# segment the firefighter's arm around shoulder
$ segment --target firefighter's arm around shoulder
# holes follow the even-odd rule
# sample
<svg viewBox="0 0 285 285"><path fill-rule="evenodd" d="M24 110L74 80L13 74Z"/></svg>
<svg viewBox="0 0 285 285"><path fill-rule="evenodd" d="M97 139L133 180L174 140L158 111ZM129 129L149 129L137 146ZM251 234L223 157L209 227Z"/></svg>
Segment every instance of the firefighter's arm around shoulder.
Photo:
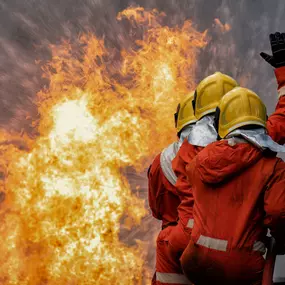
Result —
<svg viewBox="0 0 285 285"><path fill-rule="evenodd" d="M184 196L187 192L190 196L191 195L193 194L191 193L192 189L189 182L189 178L187 172L187 167L201 150L203 149L203 147L195 146L191 145L186 139L183 143L178 152L175 158L174 158L172 162L172 166L173 170L177 177L176 187L182 192L184 193Z"/></svg>
<svg viewBox="0 0 285 285"><path fill-rule="evenodd" d="M181 147L176 156L173 160L172 163L172 167L174 172L177 177L176 186L178 186L178 188L181 188L181 185L188 184L187 177L185 171L186 164L184 160L182 159L181 154L183 150L184 146L186 142L184 142Z"/></svg>
<svg viewBox="0 0 285 285"><path fill-rule="evenodd" d="M192 160L196 155L196 152L194 151L194 147L188 143L187 139L185 139L178 152L176 156L173 160L172 163L172 167L174 172L177 177L176 187L180 189L180 191L183 191L189 189L189 182L187 177L186 168L187 166Z"/></svg>
<svg viewBox="0 0 285 285"><path fill-rule="evenodd" d="M266 189L264 197L264 203L265 217L264 222L265 226L269 228L272 236L276 239L277 253L280 254L285 254L285 163L279 158L275 168L274 173L269 182Z"/></svg>

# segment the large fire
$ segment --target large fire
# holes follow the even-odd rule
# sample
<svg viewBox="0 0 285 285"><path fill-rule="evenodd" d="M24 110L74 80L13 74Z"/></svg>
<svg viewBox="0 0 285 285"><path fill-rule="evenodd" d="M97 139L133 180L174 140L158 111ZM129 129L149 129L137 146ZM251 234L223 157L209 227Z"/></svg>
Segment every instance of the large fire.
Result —
<svg viewBox="0 0 285 285"><path fill-rule="evenodd" d="M144 169L150 158L175 138L172 115L179 99L193 88L196 52L206 44L206 34L197 32L188 20L182 27L169 27L162 24L165 15L156 11L146 11L142 8L130 8L118 14L118 21L129 21L132 31L140 28L143 32L142 37L134 42L132 47L122 50L119 56L111 49L106 47L104 41L91 34L82 35L76 43L64 42L59 46L52 46L52 59L44 67L44 75L50 82L49 86L37 94L37 102L40 118L35 124L39 134L37 138L31 139L24 135L15 137L24 145L13 144L15 134L1 133L1 167L5 179L2 186L6 199L1 203L0 244L0 284L53 284L144 284L149 281L150 273L145 265L145 251L138 245L130 246L120 241L119 234L124 222L131 226L139 225L146 213L145 202L135 195L122 171L125 167L132 167L138 171Z"/></svg>

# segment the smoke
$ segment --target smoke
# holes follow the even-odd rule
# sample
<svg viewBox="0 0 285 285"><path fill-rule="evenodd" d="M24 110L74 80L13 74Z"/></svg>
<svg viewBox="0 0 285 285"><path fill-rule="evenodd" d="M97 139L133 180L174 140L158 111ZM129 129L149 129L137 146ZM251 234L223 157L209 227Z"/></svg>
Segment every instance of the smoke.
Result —
<svg viewBox="0 0 285 285"><path fill-rule="evenodd" d="M40 65L36 61L44 62L50 58L49 45L59 43L62 38L68 39L77 38L80 33L90 31L100 36L104 36L107 44L118 50L129 45L130 40L127 27L118 24L116 20L116 13L130 5L140 5L146 8L154 8L166 12L168 25L175 25L180 24L187 18L192 19L196 27L201 31L208 29L211 40L209 44L200 55L197 76L198 80L217 70L228 73L240 81L242 85L253 89L263 98L268 107L269 113L273 111L276 100L276 86L272 68L263 61L258 54L262 51L269 51L268 34L278 30L282 31L285 23L284 13L285 3L281 0L268 1L264 0L240 1L216 0L211 1L199 0L159 0L115 1L85 0L81 1L71 0L60 1L54 0L25 0L21 1L13 0L0 0L0 44L1 48L0 61L0 95L1 101L0 124L18 130L22 128L31 131L30 121L25 119L27 115L36 116L36 109L33 103L36 93L47 83L42 79ZM218 19L222 25L228 24L231 29L227 32L221 32L221 28L214 19Z"/></svg>
<svg viewBox="0 0 285 285"><path fill-rule="evenodd" d="M207 29L210 40L209 45L199 54L197 73L197 81L218 70L234 77L244 86L252 89L259 94L267 105L269 114L273 112L277 99L276 84L272 68L258 56L261 51L270 52L268 36L271 32L282 31L285 24L285 2L281 0L254 0L250 1L210 0L138 0L134 1L124 0L67 0L63 1L53 0L0 0L0 124L2 128L19 132L23 129L31 135L35 135L31 123L38 116L36 107L34 103L36 93L49 83L41 75L41 64L50 58L49 44L55 45L60 43L62 39L71 40L77 38L81 33L90 32L105 38L106 44L119 52L122 47L126 48L132 44L127 23L119 25L116 19L117 13L130 5L139 5L145 8L156 8L167 13L167 24L171 26L182 24L185 19L191 19L198 30L203 31ZM149 216L143 222L144 229L136 229L130 232L122 231L122 239L127 243L133 242L142 232L147 233L143 239L154 239L155 232L159 229L159 223ZM141 196L146 199L146 173L136 174L129 169L128 176L132 186L139 186ZM149 259L152 263L154 259L154 250L149 255Z"/></svg>

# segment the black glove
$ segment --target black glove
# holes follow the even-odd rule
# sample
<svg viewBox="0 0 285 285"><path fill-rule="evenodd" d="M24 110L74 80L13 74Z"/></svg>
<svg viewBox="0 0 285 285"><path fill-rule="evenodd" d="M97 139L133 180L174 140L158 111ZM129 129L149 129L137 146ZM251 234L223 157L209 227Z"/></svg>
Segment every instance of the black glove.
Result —
<svg viewBox="0 0 285 285"><path fill-rule="evenodd" d="M274 34L270 34L270 36L269 37L272 51L272 55L269 55L263 52L260 53L260 56L275 68L285 66L285 33L279 34L281 33L277 32Z"/></svg>

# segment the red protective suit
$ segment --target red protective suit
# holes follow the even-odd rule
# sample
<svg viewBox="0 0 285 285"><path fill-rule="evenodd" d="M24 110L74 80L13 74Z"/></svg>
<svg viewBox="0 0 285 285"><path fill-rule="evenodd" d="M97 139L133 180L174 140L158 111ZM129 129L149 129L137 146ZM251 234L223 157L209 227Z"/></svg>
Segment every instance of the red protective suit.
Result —
<svg viewBox="0 0 285 285"><path fill-rule="evenodd" d="M200 152L187 168L187 175L193 186L192 190L195 202L193 212L195 221L191 236L191 241L182 255L181 261L184 272L195 285L204 284L260 284L262 277L264 262L263 254L265 249L264 244L268 226L273 236L278 240L285 240L285 163L270 152L267 156L249 143L238 143L231 147L226 140L213 143Z"/></svg>
<svg viewBox="0 0 285 285"><path fill-rule="evenodd" d="M165 228L167 225L176 223L178 216L177 208L180 203L180 199L176 194L176 189L167 179L164 175L160 163L160 154L155 157L155 158L152 164L149 169L148 176L148 199L150 208L153 216L157 219L162 221L162 228Z"/></svg>
<svg viewBox="0 0 285 285"><path fill-rule="evenodd" d="M269 134L273 140L282 145L285 144L285 95L285 82L285 67L282 67L275 69L275 73L278 85L279 100L275 111L269 118L267 124L267 129Z"/></svg>
<svg viewBox="0 0 285 285"><path fill-rule="evenodd" d="M157 238L156 261L156 272L152 281L152 284L161 285L173 285L190 284L183 274L180 263L172 262L171 257L168 253L168 237L177 222L178 215L177 212L177 208L180 203L180 200L176 193L176 188L168 181L163 172L160 162L160 153L154 160L149 169L148 175L149 185L149 205L154 217L162 221L162 229Z"/></svg>
<svg viewBox="0 0 285 285"><path fill-rule="evenodd" d="M180 258L190 239L191 229L193 225L193 216L192 214L193 198L192 192L189 192L189 186L186 175L184 175L185 171L185 166L192 161L192 159L204 148L200 147L191 146L185 139L172 163L173 169L178 178L176 184L175 192L181 200L178 209L179 220L177 226L172 226L164 230L159 236L157 245L159 250L156 251L161 255L156 260L161 260L159 268L163 272L173 272L173 280L168 279L170 283L156 283L159 284L192 284L184 277L180 262ZM177 279L176 283L173 282Z"/></svg>
<svg viewBox="0 0 285 285"><path fill-rule="evenodd" d="M173 169L177 177L176 190L181 202L178 208L178 213L179 219L178 224L169 234L168 240L169 244L168 249L168 258L173 265L176 261L177 267L180 266L179 257L189 242L192 228L194 224L193 213L193 207L194 201L192 191L187 178L186 167L191 161L203 148L201 147L196 147L191 145L185 140L172 163ZM276 77L278 85L278 92L280 97L274 113L269 118L267 124L268 133L275 141L281 144L285 144L285 95L285 83L285 67L282 67L275 70Z"/></svg>
<svg viewBox="0 0 285 285"><path fill-rule="evenodd" d="M191 193L191 189L189 185L188 180L186 173L185 168L191 161L195 157L197 153L203 149L202 147L196 147L191 145L185 140L172 163L173 169L177 177L176 187L177 195L179 195L181 202L178 209L179 222L183 225L185 229L193 223L192 218L193 197ZM285 73L285 67L282 67L275 69L275 73L278 85L278 92L280 97L279 99L274 113L268 118L267 125L268 134L270 135L273 140L280 144L285 144L285 95Z"/></svg>

